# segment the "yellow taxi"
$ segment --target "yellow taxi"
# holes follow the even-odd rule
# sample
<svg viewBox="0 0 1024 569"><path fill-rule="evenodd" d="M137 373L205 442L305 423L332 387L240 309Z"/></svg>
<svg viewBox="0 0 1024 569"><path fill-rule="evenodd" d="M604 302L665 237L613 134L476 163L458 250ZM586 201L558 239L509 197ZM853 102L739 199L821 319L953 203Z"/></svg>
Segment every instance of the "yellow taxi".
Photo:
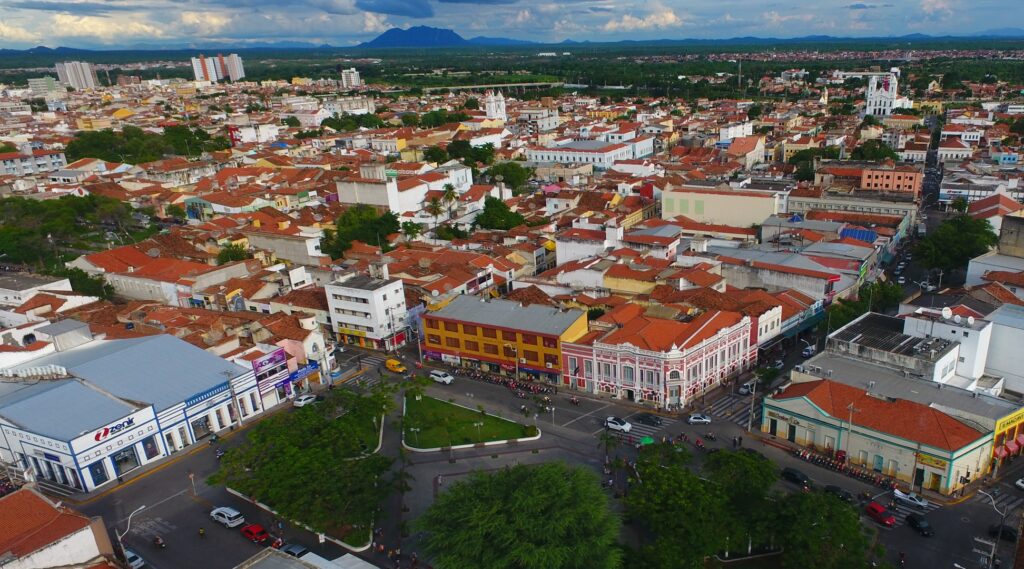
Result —
<svg viewBox="0 0 1024 569"><path fill-rule="evenodd" d="M407 369L399 360L395 359L389 359L385 361L385 367L390 371L396 373L406 373Z"/></svg>

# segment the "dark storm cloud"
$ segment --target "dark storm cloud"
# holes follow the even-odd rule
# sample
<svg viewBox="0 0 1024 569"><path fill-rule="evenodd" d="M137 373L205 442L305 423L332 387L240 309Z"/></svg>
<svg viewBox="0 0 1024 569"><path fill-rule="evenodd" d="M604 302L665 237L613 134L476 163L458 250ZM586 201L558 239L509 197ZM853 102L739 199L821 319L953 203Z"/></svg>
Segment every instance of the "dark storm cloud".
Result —
<svg viewBox="0 0 1024 569"><path fill-rule="evenodd" d="M60 2L19 1L0 4L0 6L26 10L49 11L85 15L103 15L117 11L128 11L146 9L144 5L133 6L103 2Z"/></svg>

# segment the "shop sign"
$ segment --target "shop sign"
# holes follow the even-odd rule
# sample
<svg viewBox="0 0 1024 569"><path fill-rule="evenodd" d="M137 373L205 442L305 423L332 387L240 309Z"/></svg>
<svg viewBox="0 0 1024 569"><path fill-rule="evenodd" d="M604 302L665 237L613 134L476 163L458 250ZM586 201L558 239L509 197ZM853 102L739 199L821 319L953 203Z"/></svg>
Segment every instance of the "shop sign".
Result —
<svg viewBox="0 0 1024 569"><path fill-rule="evenodd" d="M348 336L367 337L367 332L360 330L355 330L346 328L338 327L339 334L350 335Z"/></svg>
<svg viewBox="0 0 1024 569"><path fill-rule="evenodd" d="M947 461L928 455L920 453L916 453L916 461L920 464L932 467L941 470L946 470L948 465Z"/></svg>
<svg viewBox="0 0 1024 569"><path fill-rule="evenodd" d="M1024 408L1022 408L996 422L995 433L1000 433L1015 425L1024 422Z"/></svg>
<svg viewBox="0 0 1024 569"><path fill-rule="evenodd" d="M285 351L283 348L279 348L273 352L255 360L253 360L252 364L254 372L259 375L263 370L283 364L287 361L287 356Z"/></svg>
<svg viewBox="0 0 1024 569"><path fill-rule="evenodd" d="M128 428L134 426L134 417L132 417L104 428L96 432L93 437L96 442L99 442Z"/></svg>
<svg viewBox="0 0 1024 569"><path fill-rule="evenodd" d="M229 389L229 385L227 381L212 388L193 396L186 400L186 407L190 407L209 399Z"/></svg>
<svg viewBox="0 0 1024 569"><path fill-rule="evenodd" d="M44 458L52 462L60 463L61 462L61 458L59 456L52 454L44 452L43 455Z"/></svg>
<svg viewBox="0 0 1024 569"><path fill-rule="evenodd" d="M296 381L306 377L320 368L318 362L311 360L304 366L289 374L288 379L290 381Z"/></svg>
<svg viewBox="0 0 1024 569"><path fill-rule="evenodd" d="M459 356L455 356L447 354L442 354L441 359L443 362L455 364L461 364L461 359Z"/></svg>

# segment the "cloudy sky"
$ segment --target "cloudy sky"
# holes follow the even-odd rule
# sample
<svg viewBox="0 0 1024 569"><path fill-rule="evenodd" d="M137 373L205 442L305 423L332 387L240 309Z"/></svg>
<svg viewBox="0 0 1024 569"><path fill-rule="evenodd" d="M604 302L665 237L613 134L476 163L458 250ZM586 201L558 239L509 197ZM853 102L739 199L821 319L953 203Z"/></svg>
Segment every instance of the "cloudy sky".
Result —
<svg viewBox="0 0 1024 569"><path fill-rule="evenodd" d="M740 36L791 37L814 34L845 36L882 36L912 33L963 34L1010 26L1024 27L1024 11L1019 0L793 0L787 3L768 0L80 0L0 0L0 47L27 47L37 45L83 47L109 47L138 45L201 46L205 42L304 41L345 46L364 41L389 28L423 25L452 28L466 38L480 35L510 37L542 41L677 38L724 38Z"/></svg>

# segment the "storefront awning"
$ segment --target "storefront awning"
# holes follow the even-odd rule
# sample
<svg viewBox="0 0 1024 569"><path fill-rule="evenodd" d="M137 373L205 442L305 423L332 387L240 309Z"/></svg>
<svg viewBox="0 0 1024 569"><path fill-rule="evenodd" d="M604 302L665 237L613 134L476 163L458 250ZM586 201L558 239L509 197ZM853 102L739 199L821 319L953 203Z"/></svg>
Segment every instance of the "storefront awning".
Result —
<svg viewBox="0 0 1024 569"><path fill-rule="evenodd" d="M1016 442L1020 445L1024 446L1024 433L1020 433L1016 438Z"/></svg>
<svg viewBox="0 0 1024 569"><path fill-rule="evenodd" d="M999 446L994 449L995 456L1001 459L1006 457L1010 454L1004 446Z"/></svg>
<svg viewBox="0 0 1024 569"><path fill-rule="evenodd" d="M1017 442L1011 439L1006 441L1005 445L1007 449L1010 453L1016 453L1020 449L1020 445L1017 444Z"/></svg>

